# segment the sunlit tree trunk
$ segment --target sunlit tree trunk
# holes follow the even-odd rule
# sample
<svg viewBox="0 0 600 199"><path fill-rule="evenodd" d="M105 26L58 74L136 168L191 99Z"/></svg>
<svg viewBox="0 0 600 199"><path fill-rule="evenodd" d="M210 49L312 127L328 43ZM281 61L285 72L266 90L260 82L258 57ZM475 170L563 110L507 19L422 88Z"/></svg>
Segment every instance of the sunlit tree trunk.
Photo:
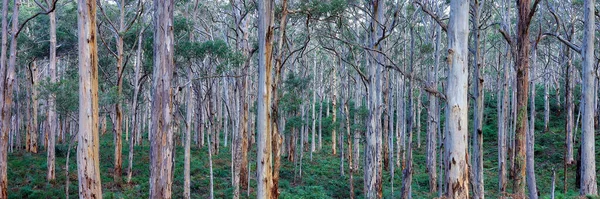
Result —
<svg viewBox="0 0 600 199"><path fill-rule="evenodd" d="M78 0L78 50L79 54L78 58L79 62L79 125L77 155L79 190L79 194L80 198L102 198L102 192L99 163L99 141L98 128L99 124L98 91L98 59L96 37L97 39L96 18L96 1L90 0Z"/></svg>
<svg viewBox="0 0 600 199"><path fill-rule="evenodd" d="M154 0L154 58L153 85L152 116L152 124L150 136L150 198L171 198L171 190L173 173L173 133L171 128L173 103L172 102L172 88L171 83L174 67L173 11L175 5L173 0Z"/></svg>

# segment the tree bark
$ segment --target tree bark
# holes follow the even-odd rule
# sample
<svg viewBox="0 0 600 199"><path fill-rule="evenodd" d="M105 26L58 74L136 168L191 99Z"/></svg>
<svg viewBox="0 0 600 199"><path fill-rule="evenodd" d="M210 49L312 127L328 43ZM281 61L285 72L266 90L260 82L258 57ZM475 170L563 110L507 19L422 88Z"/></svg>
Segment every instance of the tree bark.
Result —
<svg viewBox="0 0 600 199"><path fill-rule="evenodd" d="M272 62L273 34L274 30L273 23L273 10L274 0L258 0L258 40L259 56L258 71L259 75L258 80L258 91L257 126L257 140L258 144L257 155L257 198L262 199L272 198L271 188L273 184L272 167L272 150L271 113L270 109L271 101L271 84L272 80L271 76Z"/></svg>
<svg viewBox="0 0 600 199"><path fill-rule="evenodd" d="M79 126L77 156L79 191L80 198L102 198L102 192L99 163L99 141L98 128L99 124L98 111L98 59L96 37L97 39L96 18L96 1L90 0L78 0L78 28L79 36L78 38L79 64Z"/></svg>
<svg viewBox="0 0 600 199"><path fill-rule="evenodd" d="M529 30L529 26L539 0L535 2L532 9L531 0L517 0L518 16L517 31L516 50L516 62L517 76L516 83L517 97L515 143L515 168L513 171L513 191L516 197L525 197L525 172L527 167L526 164L526 134L528 130L527 116L529 88L529 55L530 51Z"/></svg>
<svg viewBox="0 0 600 199"><path fill-rule="evenodd" d="M185 134L184 155L184 198L189 199L191 195L190 194L190 161L191 157L190 153L191 135L192 121L193 103L192 98L193 94L193 90L191 82L193 81L191 68L187 69L189 85L187 85L187 90L186 101L187 105L186 110L186 130Z"/></svg>
<svg viewBox="0 0 600 199"><path fill-rule="evenodd" d="M38 121L38 112L39 108L38 97L38 92L37 88L39 80L38 81L38 76L37 61L33 60L29 66L29 71L31 91L30 98L31 96L31 120L30 122L31 126L29 130L30 138L29 146L30 152L34 153L38 153L38 139L39 135L38 134L39 130ZM54 166L48 165L48 174L50 174L50 166L54 171ZM49 144L46 144L46 147L49 148ZM49 141L47 136L45 141ZM46 176L49 177L49 175Z"/></svg>
<svg viewBox="0 0 600 199"><path fill-rule="evenodd" d="M473 29L474 52L473 61L473 95L475 102L473 113L474 115L472 141L472 153L473 198L478 199L484 199L484 194L483 153L483 115L484 107L483 92L484 80L481 71L481 67L482 63L480 63L481 59L480 44L480 21L481 11L485 1L475 0L473 2L473 21L472 25Z"/></svg>
<svg viewBox="0 0 600 199"><path fill-rule="evenodd" d="M139 91L141 87L140 78L140 67L142 64L142 49L143 33L146 28L142 28L138 35L138 42L137 46L135 63L134 70L134 94L132 98L133 102L132 103L132 125L133 127L131 135L129 147L128 160L127 183L131 182L133 166L134 146L135 143L140 144L141 139L137 139L137 135L141 137L141 129L139 129L137 124L138 122L138 111L137 111Z"/></svg>
<svg viewBox="0 0 600 199"><path fill-rule="evenodd" d="M11 33L11 42L9 52L10 54L8 64L6 66L6 45L7 29L8 25L6 19L8 15L7 7L9 3L5 0L3 4L2 35L2 45L1 47L2 51L0 57L0 76L1 80L0 87L0 102L1 106L0 121L1 122L0 129L0 198L7 198L7 191L8 187L7 176L7 163L8 143L10 127L10 121L12 116L11 111L13 89L13 85L15 81L15 67L17 55L17 37L16 33L18 29L18 24L19 8L21 4L20 0L14 0Z"/></svg>
<svg viewBox="0 0 600 199"><path fill-rule="evenodd" d="M595 0L584 0L584 35L582 49L581 53L583 62L582 72L583 76L583 84L582 93L583 97L582 104L583 115L582 124L581 149L581 182L580 195L598 195L596 175L595 148L594 114L597 97L595 85L596 72L594 66L595 61L594 56L595 26L595 18L594 13Z"/></svg>
<svg viewBox="0 0 600 199"><path fill-rule="evenodd" d="M331 73L332 77L332 81L333 81L331 85L332 87L332 98L331 96L332 104L332 126L333 126L331 134L332 148L332 154L335 155L337 154L337 142L336 131L337 127L336 123L337 117L337 76L336 67L338 66L334 66L333 68L332 66L333 72ZM339 60L339 61L341 66L342 62L343 61Z"/></svg>
<svg viewBox="0 0 600 199"><path fill-rule="evenodd" d="M171 191L173 171L173 134L171 126L173 105L172 100L172 88L171 83L174 67L174 57L173 15L174 5L173 0L154 0L154 53L153 90L154 100L152 100L152 126L150 136L151 145L150 148L150 161L151 165L150 178L150 198L171 198Z"/></svg>
<svg viewBox="0 0 600 199"><path fill-rule="evenodd" d="M429 99L428 117L427 124L427 138L426 142L427 157L426 161L427 165L427 172L429 176L429 189L430 193L437 191L437 146L437 137L438 131L437 131L439 120L439 111L437 98L434 93L429 93L428 97ZM437 90L438 86L438 70L440 57L441 33L441 27L437 26L435 29L435 33L436 37L435 41L434 64L430 69L428 76L429 87Z"/></svg>
<svg viewBox="0 0 600 199"><path fill-rule="evenodd" d="M538 191L536 186L535 167L534 155L535 135L535 117L536 113L535 108L535 94L536 96L535 87L535 78L537 62L537 45L536 43L532 50L532 65L530 68L530 74L531 78L530 83L531 91L530 106L530 114L529 129L527 132L526 143L527 141L526 152L526 163L527 167L526 171L527 181L527 185L530 199L538 199Z"/></svg>
<svg viewBox="0 0 600 199"><path fill-rule="evenodd" d="M446 122L447 129L445 137L445 160L448 165L445 169L447 174L445 182L446 191L445 197L450 199L469 198L468 150L468 143L467 139L468 131L468 105L467 101L468 69L468 30L469 5L468 0L452 0L450 4L450 20L448 26L448 57L447 61L449 66L446 94L447 99Z"/></svg>
<svg viewBox="0 0 600 199"><path fill-rule="evenodd" d="M55 98L51 95L48 99L48 117L47 119L49 131L48 129L49 138L47 150L47 180L55 180L55 141L56 137L57 127L58 120L56 112ZM56 65L57 61L56 54L56 19L55 12L53 11L48 14L50 23L49 30L50 37L49 44L49 64L48 68L50 76L50 83L55 84L57 80L56 73ZM46 0L46 3L49 9L52 2L51 0Z"/></svg>
<svg viewBox="0 0 600 199"><path fill-rule="evenodd" d="M382 55L368 50L369 55L367 63L369 74L369 79L367 91L369 113L367 127L365 153L364 180L365 198L371 199L376 198L382 198L382 129L380 120L382 112L381 93L382 83L381 79L382 67L377 63L382 63L383 59ZM383 36L383 30L377 23L383 20L383 16L385 9L383 0L373 0L371 3L371 17L370 28L368 34L368 47L371 49L382 49L376 43L379 37Z"/></svg>

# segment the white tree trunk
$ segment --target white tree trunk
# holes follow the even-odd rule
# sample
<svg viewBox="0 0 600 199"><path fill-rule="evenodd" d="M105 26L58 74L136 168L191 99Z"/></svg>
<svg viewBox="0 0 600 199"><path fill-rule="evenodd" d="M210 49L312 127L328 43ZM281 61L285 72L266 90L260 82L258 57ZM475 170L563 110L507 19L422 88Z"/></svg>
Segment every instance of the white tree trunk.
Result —
<svg viewBox="0 0 600 199"><path fill-rule="evenodd" d="M468 105L467 101L468 69L468 37L469 5L468 0L452 0L450 4L450 20L448 26L448 63L449 67L446 94L447 101L446 122L447 130L445 138L445 160L448 165L445 169L447 174L445 182L447 189L445 196L450 199L456 199L469 198L469 179L467 158L468 156Z"/></svg>
<svg viewBox="0 0 600 199"><path fill-rule="evenodd" d="M581 174L580 195L598 195L596 176L595 147L594 114L597 97L596 93L595 82L596 74L594 66L595 61L594 56L595 26L595 21L594 10L595 0L584 0L584 35L582 49L581 53L583 62L582 70L583 78L583 86L582 91L583 97L582 104L583 114L581 144Z"/></svg>
<svg viewBox="0 0 600 199"><path fill-rule="evenodd" d="M78 31L79 35L78 39L79 65L79 125L77 155L79 194L80 198L102 198L102 193L99 163L99 141L98 128L99 124L98 111L98 59L96 37L96 1L90 0L78 0Z"/></svg>

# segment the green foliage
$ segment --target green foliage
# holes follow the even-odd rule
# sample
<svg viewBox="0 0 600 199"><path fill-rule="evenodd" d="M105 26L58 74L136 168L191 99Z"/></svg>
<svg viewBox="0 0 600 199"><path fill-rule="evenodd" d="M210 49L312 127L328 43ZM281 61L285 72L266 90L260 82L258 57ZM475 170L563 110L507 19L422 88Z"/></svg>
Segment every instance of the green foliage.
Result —
<svg viewBox="0 0 600 199"><path fill-rule="evenodd" d="M333 16L337 16L342 14L348 5L348 2L345 0L307 0L301 2L300 8L303 12L310 13L311 16L315 18L329 18Z"/></svg>
<svg viewBox="0 0 600 199"><path fill-rule="evenodd" d="M78 89L79 87L78 78L74 75L77 75L75 69L77 68L72 68L63 79L58 80L56 83L50 83L49 79L46 79L40 82L39 88L40 92L40 98L46 99L51 96L55 97L56 105L56 109L58 114L63 116L78 111L79 99Z"/></svg>
<svg viewBox="0 0 600 199"><path fill-rule="evenodd" d="M176 54L180 59L187 60L194 59L201 60L206 57L223 59L218 67L217 72L221 72L227 69L226 66L232 66L236 67L241 65L245 59L241 53L232 48L223 40L218 39L216 40L211 40L203 42L182 41L175 46L176 50Z"/></svg>

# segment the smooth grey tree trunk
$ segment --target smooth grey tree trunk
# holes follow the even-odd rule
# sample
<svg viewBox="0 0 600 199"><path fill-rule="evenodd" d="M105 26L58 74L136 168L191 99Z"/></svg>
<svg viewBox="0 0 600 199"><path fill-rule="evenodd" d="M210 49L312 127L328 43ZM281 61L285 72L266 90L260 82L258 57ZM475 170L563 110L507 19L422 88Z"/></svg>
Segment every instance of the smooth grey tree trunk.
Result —
<svg viewBox="0 0 600 199"><path fill-rule="evenodd" d="M469 5L468 0L452 0L450 4L450 20L448 26L448 63L449 67L446 94L447 101L446 120L447 132L445 138L445 160L448 165L445 169L447 174L445 182L447 189L445 196L450 199L456 199L469 198L469 193L468 154L468 105L467 101L468 69L468 37Z"/></svg>
<svg viewBox="0 0 600 199"><path fill-rule="evenodd" d="M535 84L536 86L535 78L537 63L537 43L532 49L532 64L529 69L530 69L530 86L531 90L530 103L530 115L529 128L526 139L527 144L526 149L526 161L527 169L526 167L527 185L530 199L538 199L538 193L536 184L535 169L534 153L535 139L535 118L536 114L535 107L535 97L536 93Z"/></svg>
<svg viewBox="0 0 600 199"><path fill-rule="evenodd" d="M480 17L485 0L472 0L473 6L472 12L473 14L473 20L472 20L474 48L473 65L473 96L475 103L474 108L472 142L472 147L473 147L471 156L472 158L473 192L473 199L484 199L483 153L483 113L484 105L483 94L484 78L481 72L481 65L485 64L481 62L480 42L480 32L479 28L480 24Z"/></svg>
<svg viewBox="0 0 600 199"><path fill-rule="evenodd" d="M427 139L426 143L427 157L426 161L427 165L427 172L429 176L429 185L430 193L437 191L437 140L439 117L439 110L437 98L434 93L429 93L429 102L427 126ZM437 90L438 82L438 74L440 57L441 37L441 27L436 24L435 31L436 36L435 40L434 57L435 62L430 69L428 76L429 85L428 86L433 89Z"/></svg>
<svg viewBox="0 0 600 199"><path fill-rule="evenodd" d="M594 112L597 98L595 84L596 72L594 66L595 61L594 54L595 28L595 19L594 12L595 0L584 0L584 5L583 9L584 15L584 31L583 44L581 50L583 64L582 68L583 80L582 92L583 96L582 105L583 116L582 125L581 148L581 168L580 195L598 195L596 176L595 147L595 143Z"/></svg>

